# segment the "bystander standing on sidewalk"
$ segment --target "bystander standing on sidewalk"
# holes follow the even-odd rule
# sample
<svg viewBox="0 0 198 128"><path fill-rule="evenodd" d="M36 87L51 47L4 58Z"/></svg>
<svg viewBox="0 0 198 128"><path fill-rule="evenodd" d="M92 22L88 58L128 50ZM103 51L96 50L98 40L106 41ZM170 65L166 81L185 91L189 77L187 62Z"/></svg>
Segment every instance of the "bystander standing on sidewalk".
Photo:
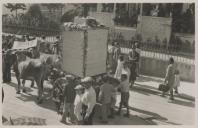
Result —
<svg viewBox="0 0 198 128"><path fill-rule="evenodd" d="M114 73L115 67L114 69L115 65L115 64L113 56L114 56L115 44L116 43L112 42L112 45L108 51L108 64L110 69L110 73Z"/></svg>
<svg viewBox="0 0 198 128"><path fill-rule="evenodd" d="M135 81L137 76L136 67L137 67L136 63L138 59L138 54L135 50L135 46L133 44L132 49L133 50L129 52L129 56L130 70L130 76L129 80L131 84L131 88L132 87Z"/></svg>
<svg viewBox="0 0 198 128"><path fill-rule="evenodd" d="M178 88L180 85L180 74L178 69L176 70L175 71L175 76L174 87L175 93L177 93L178 95L179 91L178 93Z"/></svg>
<svg viewBox="0 0 198 128"><path fill-rule="evenodd" d="M124 56L120 56L118 60L116 71L114 77L115 78L119 80L120 80L122 72L124 65Z"/></svg>
<svg viewBox="0 0 198 128"><path fill-rule="evenodd" d="M137 53L138 58L137 56L136 66L136 70L137 76L139 76L140 70L140 63L141 65L140 60L141 51L140 46L138 42L135 43L136 50L135 50L138 54Z"/></svg>
<svg viewBox="0 0 198 128"><path fill-rule="evenodd" d="M167 83L168 88L169 86L170 98L168 99L173 100L174 100L173 90L175 79L175 70L174 59L171 57L169 60L169 64L166 70L166 74L164 82ZM162 96L165 96L165 92L163 90Z"/></svg>
<svg viewBox="0 0 198 128"><path fill-rule="evenodd" d="M121 54L121 50L120 46L118 42L115 42L115 48L113 52L113 58L114 64L113 68L114 66L113 73L115 73L116 68L118 64L119 63L117 63L119 58Z"/></svg>

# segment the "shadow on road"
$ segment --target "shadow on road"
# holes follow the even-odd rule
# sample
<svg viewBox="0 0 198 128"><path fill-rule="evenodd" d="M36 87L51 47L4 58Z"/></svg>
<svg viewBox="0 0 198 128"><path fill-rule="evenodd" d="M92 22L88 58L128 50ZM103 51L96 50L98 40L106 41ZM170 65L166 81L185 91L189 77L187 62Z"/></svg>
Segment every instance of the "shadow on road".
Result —
<svg viewBox="0 0 198 128"><path fill-rule="evenodd" d="M151 119L165 120L165 121L168 120L167 118L163 117L160 115L156 113L144 110L136 108L129 106L129 110L130 109L137 112L150 116L150 117L145 116L145 118L151 118L149 119L153 118Z"/></svg>
<svg viewBox="0 0 198 128"><path fill-rule="evenodd" d="M137 112L142 113L142 116L140 113L139 117L140 117L148 122L152 122L152 123L157 125L158 124L160 123L156 123L155 120L158 122L162 122L166 124L177 125L181 125L173 122L167 121L169 120L165 117L162 117L162 116L156 113L140 109L132 107L129 107L130 109Z"/></svg>
<svg viewBox="0 0 198 128"><path fill-rule="evenodd" d="M127 118L122 115L126 112L124 112L125 110L123 109L122 113L121 111L121 115L116 115L115 113L114 119L108 119L108 124L105 124L101 123L100 116L101 118L101 108L99 104L98 106L97 104L95 113L94 118L94 125L157 125L156 123L151 120L146 120L136 115L132 115L131 113L129 118Z"/></svg>
<svg viewBox="0 0 198 128"><path fill-rule="evenodd" d="M158 95L158 97L161 93L162 92L157 89L159 88L152 87L147 85L136 83L134 84L137 86L132 86L134 87L130 90L135 91L137 91L135 92L141 93L145 95L145 94L149 96L149 94ZM181 93L177 95L174 95L175 97L188 100L191 101L195 101L195 98L194 97L187 94ZM143 93L146 92L148 93ZM167 95L169 95L168 93Z"/></svg>
<svg viewBox="0 0 198 128"><path fill-rule="evenodd" d="M154 78L143 76L142 76L138 78L137 81L138 82L147 82L152 81L160 83L163 83L164 81L160 79Z"/></svg>
<svg viewBox="0 0 198 128"><path fill-rule="evenodd" d="M3 125L7 126L12 125L10 126L17 125L48 125L46 123L46 119L44 119L36 117L22 117L14 119L12 119L11 116L9 122L8 120L5 122L3 122Z"/></svg>
<svg viewBox="0 0 198 128"><path fill-rule="evenodd" d="M53 101L51 100L53 99L48 99L49 95L49 93L45 92L43 98L44 96L44 99L42 103L40 104L37 103L37 93L36 95L29 93L21 93L19 96L15 97L25 102L32 102L32 101L36 103L37 105L46 109L48 109L52 110L56 112L56 110L57 112L56 107Z"/></svg>
<svg viewBox="0 0 198 128"><path fill-rule="evenodd" d="M20 95L15 98L17 98L25 102L29 102L34 101L36 100L36 96L32 95L30 96L29 94L25 94L21 93Z"/></svg>
<svg viewBox="0 0 198 128"><path fill-rule="evenodd" d="M18 84L12 82L11 81L8 85L15 88L15 89L17 92ZM25 85L26 92L28 93L34 91L29 87L28 87ZM22 88L22 87L21 86L21 88Z"/></svg>
<svg viewBox="0 0 198 128"><path fill-rule="evenodd" d="M172 100L174 101L169 101L169 103L180 105L188 107L190 107L194 108L195 106L196 105L192 102L184 101L176 99Z"/></svg>
<svg viewBox="0 0 198 128"><path fill-rule="evenodd" d="M147 92L139 89L135 87L134 87L131 89L130 90L140 94L142 94L146 96L150 96L150 93Z"/></svg>

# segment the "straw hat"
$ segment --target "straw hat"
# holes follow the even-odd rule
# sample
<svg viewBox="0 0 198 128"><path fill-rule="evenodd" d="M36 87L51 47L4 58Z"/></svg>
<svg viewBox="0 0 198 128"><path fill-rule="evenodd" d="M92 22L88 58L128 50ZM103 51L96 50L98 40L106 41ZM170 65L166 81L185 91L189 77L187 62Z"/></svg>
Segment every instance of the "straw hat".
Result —
<svg viewBox="0 0 198 128"><path fill-rule="evenodd" d="M81 85L77 85L75 88L75 90L80 90L85 88Z"/></svg>
<svg viewBox="0 0 198 128"><path fill-rule="evenodd" d="M90 77L86 77L82 79L81 80L82 83L92 82L94 80Z"/></svg>

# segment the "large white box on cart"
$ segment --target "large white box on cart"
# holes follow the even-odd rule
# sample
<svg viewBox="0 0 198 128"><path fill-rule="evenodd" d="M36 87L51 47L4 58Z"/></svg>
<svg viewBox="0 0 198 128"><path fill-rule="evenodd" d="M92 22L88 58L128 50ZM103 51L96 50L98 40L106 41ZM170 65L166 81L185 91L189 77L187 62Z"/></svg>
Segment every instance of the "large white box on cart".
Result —
<svg viewBox="0 0 198 128"><path fill-rule="evenodd" d="M63 70L64 70L69 73L73 74L80 77L91 76L95 76L101 74L106 73L106 66L107 52L107 48L108 30L106 29L87 29L89 30L69 31L64 31L62 32L63 46Z"/></svg>

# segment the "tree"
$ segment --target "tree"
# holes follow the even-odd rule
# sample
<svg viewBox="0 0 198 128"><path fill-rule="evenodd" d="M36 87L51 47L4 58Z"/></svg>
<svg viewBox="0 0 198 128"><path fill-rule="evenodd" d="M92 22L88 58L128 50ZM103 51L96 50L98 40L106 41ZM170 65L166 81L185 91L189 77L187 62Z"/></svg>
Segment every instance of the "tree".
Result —
<svg viewBox="0 0 198 128"><path fill-rule="evenodd" d="M64 22L73 22L75 16L80 16L87 17L88 15L89 8L90 4L71 4L75 7L72 9L71 9L64 13L62 17L61 16L61 20L62 24Z"/></svg>
<svg viewBox="0 0 198 128"><path fill-rule="evenodd" d="M26 14L26 19L27 17L28 22L34 26L38 26L42 24L43 24L44 21L43 20L44 16L43 16L39 5L38 4L35 4L31 5Z"/></svg>
<svg viewBox="0 0 198 128"><path fill-rule="evenodd" d="M62 18L61 16L61 20L62 24L64 22L73 22L75 16L79 15L79 14L78 10L72 9L63 14Z"/></svg>
<svg viewBox="0 0 198 128"><path fill-rule="evenodd" d="M9 11L11 12L15 11L16 17L17 19L17 14L18 10L25 10L26 9L26 5L24 4L13 4L9 3L4 5L7 9L11 10Z"/></svg>
<svg viewBox="0 0 198 128"><path fill-rule="evenodd" d="M49 3L51 4L41 4L42 7L46 7L49 11L50 17L53 17L59 21L60 21L60 19L62 15L63 8L65 5L66 4L56 3L58 4L54 3Z"/></svg>
<svg viewBox="0 0 198 128"><path fill-rule="evenodd" d="M64 4L59 4L52 3L48 4L40 4L45 7L49 10L50 13L54 12L58 10L61 10L62 11L63 6L64 8Z"/></svg>

